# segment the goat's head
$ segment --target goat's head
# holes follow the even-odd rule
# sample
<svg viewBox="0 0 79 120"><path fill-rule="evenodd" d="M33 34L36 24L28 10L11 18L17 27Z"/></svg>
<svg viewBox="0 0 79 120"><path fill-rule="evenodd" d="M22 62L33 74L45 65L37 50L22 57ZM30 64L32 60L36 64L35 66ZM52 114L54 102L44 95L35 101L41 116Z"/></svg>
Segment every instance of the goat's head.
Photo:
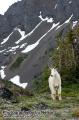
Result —
<svg viewBox="0 0 79 120"><path fill-rule="evenodd" d="M51 72L51 76L55 76L57 72L58 71L54 68L50 68Z"/></svg>

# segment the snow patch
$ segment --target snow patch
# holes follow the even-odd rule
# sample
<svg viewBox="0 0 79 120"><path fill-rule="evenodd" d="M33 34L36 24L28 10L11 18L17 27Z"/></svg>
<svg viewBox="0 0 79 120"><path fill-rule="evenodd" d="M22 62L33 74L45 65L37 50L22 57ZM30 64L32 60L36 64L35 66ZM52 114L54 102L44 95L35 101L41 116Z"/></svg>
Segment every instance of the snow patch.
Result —
<svg viewBox="0 0 79 120"><path fill-rule="evenodd" d="M57 30L63 26L63 24L61 25L60 25L55 29Z"/></svg>
<svg viewBox="0 0 79 120"><path fill-rule="evenodd" d="M22 48L26 46L28 44L26 43L23 44L19 47Z"/></svg>
<svg viewBox="0 0 79 120"><path fill-rule="evenodd" d="M6 76L4 71L6 67L5 66L1 66L0 75L3 80Z"/></svg>
<svg viewBox="0 0 79 120"><path fill-rule="evenodd" d="M49 23L53 23L53 21L54 21L52 17L51 18L47 17L43 18L40 10L40 15L38 16L41 20L42 21L47 21Z"/></svg>
<svg viewBox="0 0 79 120"><path fill-rule="evenodd" d="M56 9L58 5L56 4L54 8L55 9Z"/></svg>
<svg viewBox="0 0 79 120"><path fill-rule="evenodd" d="M37 42L31 45L28 45L22 52L22 53L26 53L32 50L38 46L40 41L42 40L42 37L43 38L53 29L59 25L59 21L56 25L54 22L50 30L48 30L39 40L38 38Z"/></svg>
<svg viewBox="0 0 79 120"><path fill-rule="evenodd" d="M53 18L48 18L47 22L50 23L52 23L54 21Z"/></svg>
<svg viewBox="0 0 79 120"><path fill-rule="evenodd" d="M39 44L39 39L37 42L31 45L28 45L22 52L22 53L26 53L32 50Z"/></svg>
<svg viewBox="0 0 79 120"><path fill-rule="evenodd" d="M73 17L73 13L69 18L69 19L65 21L65 23L69 23L72 17Z"/></svg>
<svg viewBox="0 0 79 120"><path fill-rule="evenodd" d="M40 21L44 21L48 20L48 17L44 18L42 17L41 12L40 10L40 15L38 17L42 20Z"/></svg>
<svg viewBox="0 0 79 120"><path fill-rule="evenodd" d="M56 25L54 22L50 30L54 29L56 27L61 23L59 21Z"/></svg>
<svg viewBox="0 0 79 120"><path fill-rule="evenodd" d="M20 40L21 39L25 38L25 31L20 30L22 29L16 27L14 30L18 30L21 35L21 36ZM1 42L1 46L2 45L8 41L10 37L13 33L13 31L7 38L3 39L3 41Z"/></svg>
<svg viewBox="0 0 79 120"><path fill-rule="evenodd" d="M56 29L57 30L63 26L65 24L69 23L72 17L73 17L73 13L63 24L59 25Z"/></svg>
<svg viewBox="0 0 79 120"><path fill-rule="evenodd" d="M78 21L73 21L72 29L77 25Z"/></svg>
<svg viewBox="0 0 79 120"><path fill-rule="evenodd" d="M16 85L17 85L23 88L24 89L27 87L28 83L20 83L20 77L21 76L17 75L15 76L9 80Z"/></svg>
<svg viewBox="0 0 79 120"><path fill-rule="evenodd" d="M9 52L10 50L11 52L17 50L15 49L19 48L19 45L12 47L8 47L11 48L7 51Z"/></svg>
<svg viewBox="0 0 79 120"><path fill-rule="evenodd" d="M13 31L7 38L3 39L3 42L1 42L1 46L2 45L7 42L10 37L13 33Z"/></svg>
<svg viewBox="0 0 79 120"><path fill-rule="evenodd" d="M17 41L16 40L15 44L18 44L23 40L29 36L39 27L42 22L41 22L38 24L37 25L32 31L27 34L23 36Z"/></svg>
<svg viewBox="0 0 79 120"><path fill-rule="evenodd" d="M3 53L6 49L2 50L1 49L0 53Z"/></svg>
<svg viewBox="0 0 79 120"><path fill-rule="evenodd" d="M69 4L73 3L71 2L73 1L69 1Z"/></svg>
<svg viewBox="0 0 79 120"><path fill-rule="evenodd" d="M19 28L16 27L14 30L18 30L21 35L21 37L24 37L25 35L25 31L23 31Z"/></svg>

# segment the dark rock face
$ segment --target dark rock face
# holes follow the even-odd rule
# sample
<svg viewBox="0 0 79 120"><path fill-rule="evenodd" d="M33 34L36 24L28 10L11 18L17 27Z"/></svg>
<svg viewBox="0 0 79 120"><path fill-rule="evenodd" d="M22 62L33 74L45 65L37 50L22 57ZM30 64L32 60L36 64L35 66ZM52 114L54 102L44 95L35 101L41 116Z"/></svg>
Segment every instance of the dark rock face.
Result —
<svg viewBox="0 0 79 120"><path fill-rule="evenodd" d="M0 46L0 66L5 65L3 66L7 65L7 67L5 71L6 75L6 79L11 80L9 79L15 76L18 75L20 76L20 81L21 83L26 82L31 84L33 82L30 80L34 79L34 77L38 76L47 64L48 60L49 54L50 49L54 48L56 45L55 38L56 40L56 34L57 34L61 31L63 31L63 34L65 34L69 27L69 24L71 25L73 21L78 21L79 15L79 0L55 0L24 0L20 1L11 6L6 12L4 16L2 15L0 15L0 40L2 43L4 37L5 39L9 34L10 36L8 40L5 44L1 45ZM26 53L27 56L23 61L19 68L12 70L10 68L11 64L15 61L15 59L17 56L17 54L20 54L22 50L28 46L33 44L37 42L40 38L41 40L37 47L29 52ZM24 38L23 39L19 44L16 44L17 41L22 37L19 31L14 29L16 28L16 27L21 29L21 30L25 31L26 35L28 33L37 26L38 23L40 23L40 24L31 34ZM50 18L52 17L54 21L53 22L53 23L49 23L46 21L41 22L40 18L38 16L40 15L40 11L43 18L49 17ZM61 24L63 25L57 29L55 28L50 31L49 32L54 22L55 24L59 22L61 26ZM63 24L66 20L67 20L72 16L70 23L67 23ZM22 49L21 45L22 45L25 44L25 45ZM42 36L45 35L44 37ZM16 50L15 48L16 46Z"/></svg>
<svg viewBox="0 0 79 120"><path fill-rule="evenodd" d="M67 0L37 0L39 1L35 0L23 0L16 3L10 7L7 11L4 16L0 16L0 23L2 27L1 26L0 31L1 35L5 33L5 34L9 34L12 30L14 28L17 26L18 26L22 29L26 31L26 33L32 30L37 24L38 22L39 24L40 19L38 17L40 13L40 11L42 12L42 16L44 17L48 16L49 17L53 17L55 22L55 23L59 21L62 23L73 14L73 19L76 20L79 18L79 1L77 0L76 1L72 0L73 1Z"/></svg>
<svg viewBox="0 0 79 120"><path fill-rule="evenodd" d="M9 90L7 88L3 88L1 89L0 90L0 95L3 99L10 100L13 95L13 93Z"/></svg>
<svg viewBox="0 0 79 120"><path fill-rule="evenodd" d="M4 39L8 33L9 34L11 31L11 29L9 25L8 21L6 17L2 15L0 15L0 41L3 37Z"/></svg>

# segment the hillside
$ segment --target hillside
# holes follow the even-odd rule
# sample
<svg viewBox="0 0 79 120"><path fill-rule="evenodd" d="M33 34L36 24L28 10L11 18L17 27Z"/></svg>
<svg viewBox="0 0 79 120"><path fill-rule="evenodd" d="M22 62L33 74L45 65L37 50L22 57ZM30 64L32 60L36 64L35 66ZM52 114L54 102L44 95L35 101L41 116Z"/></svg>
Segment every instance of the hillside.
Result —
<svg viewBox="0 0 79 120"><path fill-rule="evenodd" d="M9 7L9 8L4 15L0 15L0 120L21 120L19 119L26 120L79 120L79 0L20 0ZM62 91L61 95L63 100L58 101L58 96L56 101L52 101L48 83L48 79L50 74L50 66L57 69L61 76L62 86L61 84Z"/></svg>
<svg viewBox="0 0 79 120"><path fill-rule="evenodd" d="M26 1L28 0L23 0L16 3L9 7L9 8L4 15L1 15L0 20L1 18L0 23L1 24L0 31L1 36L0 39L1 43L0 48L0 61L1 71L6 74L4 75L3 75L2 79L13 80L15 81L16 76L17 77L19 82L28 84L28 87L30 87L32 83L32 79L33 79L39 76L46 66L47 66L49 57L49 53L51 49L55 48L56 44L56 35L62 31L63 36L65 35L67 31L69 31L70 27L72 30L77 24L78 26L78 21L79 11L78 13L79 7L79 1L77 0L76 1L76 3L74 0L70 1L63 0L48 0L44 1L40 0L39 1L35 0L30 1L32 0ZM14 66L14 67L11 66L15 65ZM19 59L20 57L20 61Z"/></svg>

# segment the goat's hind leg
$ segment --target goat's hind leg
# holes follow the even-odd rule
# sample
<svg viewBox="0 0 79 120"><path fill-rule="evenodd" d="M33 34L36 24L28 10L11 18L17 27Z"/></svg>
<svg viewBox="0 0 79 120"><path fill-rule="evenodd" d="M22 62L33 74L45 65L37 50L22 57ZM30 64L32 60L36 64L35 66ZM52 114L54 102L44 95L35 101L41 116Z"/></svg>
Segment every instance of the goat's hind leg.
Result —
<svg viewBox="0 0 79 120"><path fill-rule="evenodd" d="M60 100L62 100L61 94L58 94L59 101Z"/></svg>
<svg viewBox="0 0 79 120"><path fill-rule="evenodd" d="M59 100L62 100L61 93L61 87L59 87L58 92L58 96Z"/></svg>

